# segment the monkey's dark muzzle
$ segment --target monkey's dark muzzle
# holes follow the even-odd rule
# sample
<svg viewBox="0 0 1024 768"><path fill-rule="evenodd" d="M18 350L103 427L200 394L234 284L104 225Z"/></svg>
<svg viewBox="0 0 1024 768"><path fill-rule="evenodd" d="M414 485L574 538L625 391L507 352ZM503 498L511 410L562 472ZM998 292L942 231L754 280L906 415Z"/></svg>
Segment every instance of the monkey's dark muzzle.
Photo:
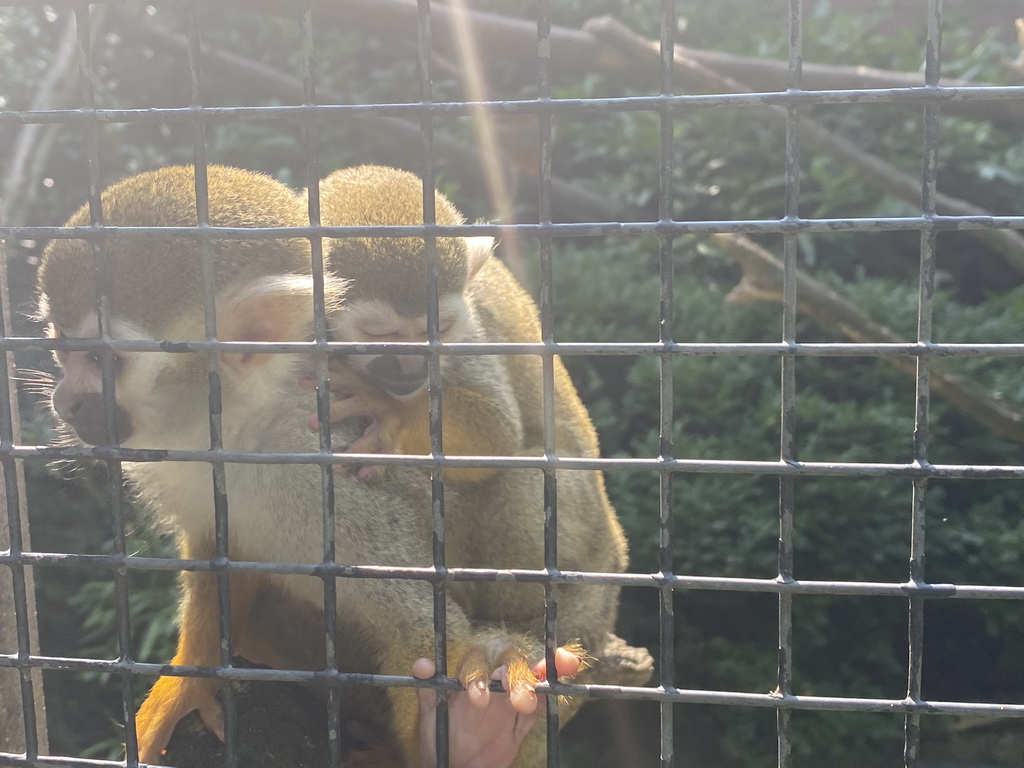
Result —
<svg viewBox="0 0 1024 768"><path fill-rule="evenodd" d="M114 417L115 435L108 435L106 414L102 393L82 393L65 396L58 387L53 396L53 408L62 421L72 427L81 441L91 445L110 445L128 438L133 430L130 416L126 410L120 406L116 406Z"/></svg>
<svg viewBox="0 0 1024 768"><path fill-rule="evenodd" d="M427 381L427 361L425 356L417 355L389 355L378 355L367 364L366 371L379 385L389 393L398 397L411 395L422 387Z"/></svg>

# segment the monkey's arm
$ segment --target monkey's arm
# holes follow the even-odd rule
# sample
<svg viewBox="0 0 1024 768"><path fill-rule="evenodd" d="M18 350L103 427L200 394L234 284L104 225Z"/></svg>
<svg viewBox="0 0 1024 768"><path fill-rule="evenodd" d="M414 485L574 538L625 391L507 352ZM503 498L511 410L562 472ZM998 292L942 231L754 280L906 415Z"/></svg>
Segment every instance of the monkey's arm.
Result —
<svg viewBox="0 0 1024 768"><path fill-rule="evenodd" d="M443 388L442 399L442 447L444 454L451 456L503 456L514 455L518 452L517 425L496 401L477 391L459 387ZM421 401L408 404L402 417L392 420L394 453L427 454L431 449L428 399L425 394ZM498 468L463 468L449 467L444 470L445 479L457 483L476 483L494 475Z"/></svg>
<svg viewBox="0 0 1024 768"><path fill-rule="evenodd" d="M426 391L408 401L402 401L387 394L342 363L331 362L331 387L333 392L348 396L331 403L332 422L369 414L374 420L364 435L348 447L349 452L423 455L430 453L429 398ZM518 454L521 440L521 427L506 405L490 394L459 386L442 386L442 450L449 456L501 456ZM496 468L449 468L444 471L445 479L454 483L477 483L495 474ZM360 469L362 479L381 474L382 467ZM310 425L317 426L313 418Z"/></svg>
<svg viewBox="0 0 1024 768"><path fill-rule="evenodd" d="M215 697L221 683L215 679L165 676L158 679L136 716L136 726L140 762L158 763L178 721L193 710L197 710L206 726L220 738L224 738L223 712ZM220 661L219 603L216 577L213 573L185 572L183 576L183 595L178 645L171 665L210 667L217 666ZM231 581L232 633L236 646L244 647L250 653L263 646L258 639L246 637L247 618L259 587L259 579L245 574L232 574ZM183 556L192 559L188 546L183 548Z"/></svg>

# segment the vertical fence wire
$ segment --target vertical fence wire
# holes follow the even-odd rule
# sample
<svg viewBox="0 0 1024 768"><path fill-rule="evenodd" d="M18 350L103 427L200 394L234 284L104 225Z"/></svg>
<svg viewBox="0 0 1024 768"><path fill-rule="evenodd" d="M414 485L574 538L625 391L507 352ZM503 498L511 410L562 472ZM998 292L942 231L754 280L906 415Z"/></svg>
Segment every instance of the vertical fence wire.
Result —
<svg viewBox="0 0 1024 768"><path fill-rule="evenodd" d="M786 136L784 220L794 220L799 216L800 152L800 118L798 108L794 103L786 106ZM788 232L783 235L783 301L782 332L783 342L788 345L796 345L798 244L796 232ZM785 476L779 478L779 510L778 579L785 584L793 581L793 551L795 478ZM795 460L794 445L796 425L796 358L785 354L780 360L781 374L780 460L787 462ZM783 702L792 695L792 647L793 595L781 591L778 598L778 660L776 693ZM800 91L802 84L802 0L790 0L788 24L788 64L787 87L789 91ZM790 768L792 764L792 709L781 706L777 711L777 765L781 768Z"/></svg>
<svg viewBox="0 0 1024 768"><path fill-rule="evenodd" d="M318 348L316 356L316 408L318 423L318 449L321 454L329 454L333 451L330 409L329 357L325 345L328 335L325 292L325 268L322 236L317 234L310 237L313 296L314 339ZM337 580L331 569L336 563L335 487L332 465L321 465L321 491L323 526L323 588L325 669L337 673ZM320 199L319 123L315 109L302 119L303 143L306 166L307 211L310 226L321 226ZM312 0L306 0L300 21L302 59L303 105L311 107L316 106L315 75L314 12ZM328 686L326 707L327 711L328 760L330 768L342 765L341 693L338 685Z"/></svg>
<svg viewBox="0 0 1024 768"><path fill-rule="evenodd" d="M538 174L538 223L550 223L552 219L551 190L552 160L552 121L550 112L542 111L537 114L539 159ZM557 539L558 531L557 472L551 465L543 469L544 551L544 568L550 577L558 573ZM554 238L542 235L539 239L540 293L539 304L542 342L548 346L554 342L554 300L552 255ZM540 104L551 100L550 66L551 62L550 37L551 31L550 0L537 0L537 97ZM543 449L547 460L557 456L555 429L554 354L547 349L542 357ZM551 579L544 581L545 619L545 652L547 680L550 684L558 679L555 658L557 630L558 596ZM560 764L559 716L556 697L548 697L546 713L546 730L547 766L554 768Z"/></svg>
<svg viewBox="0 0 1024 768"><path fill-rule="evenodd" d="M659 593L659 665L662 690L675 690L675 630L674 591L670 585L670 578L674 570L671 528L674 474L663 470L659 475L659 573L663 580ZM671 222L673 213L674 125L673 112L666 107L659 111L660 140L659 149L659 222ZM674 239L670 233L660 238L659 342L664 345L672 345L674 312L673 301L674 268L673 253ZM664 354L659 357L659 393L660 397L659 456L664 461L671 461L674 453L673 429L674 419L673 380L673 355ZM660 95L665 98L673 96L673 78L677 20L675 0L662 0L661 9L660 64ZM674 744L674 704L664 700L660 705L661 734L660 761L662 768L673 768L675 763Z"/></svg>
<svg viewBox="0 0 1024 768"><path fill-rule="evenodd" d="M432 464L430 469L432 514L432 561L436 576L433 583L434 627L436 679L447 676L447 574L445 550L445 518L443 468L438 460L443 454L442 411L442 387L439 351L439 305L437 269L436 236L428 231L424 236L426 275L427 320L428 418ZM417 0L417 54L421 105L428 107L432 101L432 25L430 0ZM428 108L420 112L420 128L422 144L423 220L426 227L436 224L433 118ZM435 689L438 704L435 713L436 741L436 760L438 768L447 768L449 756L448 742L449 722L447 689Z"/></svg>
<svg viewBox="0 0 1024 768"><path fill-rule="evenodd" d="M39 753L39 738L36 720L36 699L32 668L28 663L31 652L29 621L28 581L22 558L24 543L21 512L22 496L19 488L17 460L8 453L0 459L3 469L7 517L11 578L17 648L17 659L26 754L27 760L35 760ZM17 442L14 430L14 422L11 406L10 371L7 353L0 353L0 447L7 449ZM6 337L8 332L7 321L8 294L0 290L0 336ZM5 278L3 289L7 287Z"/></svg>
<svg viewBox="0 0 1024 768"><path fill-rule="evenodd" d="M190 108L196 112L193 121L193 159L197 230L210 227L209 196L206 143L206 123L203 111L201 47L201 31L198 0L191 0L186 5L188 64L190 83ZM219 667L231 667L231 649L233 645L230 579L228 574L230 529L225 465L223 460L210 458L215 529L213 569L216 577L219 606ZM209 392L208 412L211 457L223 452L222 397L219 357L214 347L206 353L206 366ZM207 238L199 241L203 280L204 330L206 341L215 341L217 337L216 280L212 248ZM226 757L225 766L233 768L237 765L237 704L233 684L229 681L222 689Z"/></svg>
<svg viewBox="0 0 1024 768"><path fill-rule="evenodd" d="M90 30L90 5L85 2L74 6L78 36L83 108L92 118L84 123L86 157L89 191L88 199L90 227L101 231L101 237L91 242L94 264L94 277L97 295L98 336L108 344L111 338L109 296L110 276L107 264L105 239L102 235L104 220L100 195L101 177L99 158L99 123L97 119ZM130 665L132 658L128 579L125 562L126 548L122 466L120 458L106 458L111 513L113 554L119 563L112 570L115 592L115 608L119 662ZM114 355L107 346L100 355L102 393L106 434L109 444L119 446L116 413ZM125 723L126 752L129 764L137 763L138 756L134 725L135 707L135 684L131 672L125 667L120 673L122 716Z"/></svg>
<svg viewBox="0 0 1024 768"><path fill-rule="evenodd" d="M29 662L32 649L30 626L30 594L33 581L27 573L23 558L27 529L22 526L27 523L27 515L23 515L26 500L23 495L22 467L9 451L19 441L15 429L16 421L12 406L16 404L16 399L12 400L10 353L4 350L0 355L0 452L0 464L3 472L8 534L8 569L11 580L11 596L14 614L16 649L16 667L19 678L19 690L26 761L35 761L39 755L40 739L36 705L36 681L42 681L41 673L33 669ZM12 317L7 261L10 249L8 241L0 254L0 307L0 338L7 338L10 331L8 319Z"/></svg>
<svg viewBox="0 0 1024 768"><path fill-rule="evenodd" d="M918 344L931 344L935 272L935 252L937 233L933 228L921 231L918 336ZM923 113L922 212L925 217L935 217L936 193L939 106L937 102L925 102ZM912 595L909 600L908 635L908 701L916 702L922 701L922 674L924 643L924 597ZM914 462L922 467L928 464L930 383L930 356L923 354L917 358L914 438L913 442ZM919 478L913 482L909 582L916 584L925 582L925 535L927 478ZM929 0L927 14L927 31L925 61L925 87L937 87L940 75L942 6L941 0ZM920 713L912 710L905 717L904 760L906 768L917 768L920 757Z"/></svg>

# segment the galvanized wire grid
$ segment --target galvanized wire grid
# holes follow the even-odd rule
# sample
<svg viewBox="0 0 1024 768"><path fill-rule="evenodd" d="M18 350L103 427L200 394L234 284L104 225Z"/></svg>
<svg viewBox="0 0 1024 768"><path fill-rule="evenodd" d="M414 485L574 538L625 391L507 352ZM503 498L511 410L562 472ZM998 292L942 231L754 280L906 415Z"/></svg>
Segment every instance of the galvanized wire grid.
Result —
<svg viewBox="0 0 1024 768"><path fill-rule="evenodd" d="M1024 228L1024 216L946 217L935 212L939 110L942 101L1022 99L1024 87L939 88L941 0L928 0L925 82L922 88L801 91L801 0L789 0L789 87L782 93L674 95L672 77L676 14L673 0L662 0L659 96L552 100L549 72L550 13L547 0L537 0L538 99L513 102L443 103L432 101L430 0L418 0L420 103L380 105L317 105L313 81L313 2L307 0L302 18L304 105L268 107L205 107L201 102L200 31L197 0L187 6L191 104L181 109L96 109L91 79L84 75L82 109L0 112L2 123L59 123L81 126L86 133L91 221L89 228L0 227L3 238L80 238L93 244L98 282L97 304L102 337L91 340L46 340L12 337L4 327L0 347L5 353L30 348L101 351L109 431L114 427L112 355L117 351L205 352L209 363L211 451L161 451L20 445L13 432L7 357L0 358L0 463L4 469L11 547L0 559L12 574L19 651L0 657L0 666L19 670L27 754L0 753L0 766L119 765L115 762L40 755L32 669L109 672L120 676L129 766L138 763L134 732L134 675L215 675L225 679L312 682L355 680L380 685L434 685L442 697L458 684L443 678L425 682L408 677L339 673L334 659L336 578L408 578L428 581L434 585L436 666L445 669L445 591L451 581L495 581L498 569L447 568L444 561L444 490L440 473L444 466L537 468L544 472L545 568L499 572L503 579L545 584L548 670L554 670L555 583L582 583L649 587L660 593L660 679L656 687L577 686L548 681L541 692L660 701L662 766L674 765L673 704L690 703L774 708L777 712L778 766L791 766L791 714L794 709L906 713L904 764L918 764L921 713L1024 716L1024 705L922 700L923 608L926 598L1024 599L1024 586L929 584L925 574L925 491L931 478L1024 479L1024 465L935 465L928 462L929 369L932 357L1024 357L1024 344L935 344L931 339L936 237L952 229ZM538 344L439 344L437 337L436 275L428 276L430 417L433 457L376 456L375 463L418 465L431 469L434 516L433 567L410 569L335 564L332 464L362 464L365 456L332 454L325 382L328 352L352 346L327 340L324 312L322 236L423 237L432 263L436 236L509 234L537 238L540 245L542 342ZM217 342L209 249L205 248L206 341L176 344L110 339L103 242L108 238L184 236L206 243L212 238L255 239L306 236L312 244L316 318L315 341L308 343ZM799 116L803 104L917 102L924 110L921 216L868 219L804 219L799 216L800 151ZM918 341L904 344L801 343L796 339L797 237L800 232L915 230L921 233ZM782 220L672 221L672 121L681 108L775 104L786 109L786 190ZM914 457L909 463L805 463L794 459L795 371L798 357L913 356L917 361ZM800 581L793 574L794 478L814 476L905 477L913 484L911 555L906 582ZM676 343L672 338L673 240L680 235L711 232L782 233L784 266L783 339L775 344ZM656 112L661 126L659 217L657 222L556 224L551 221L551 115L640 110ZM539 216L536 225L446 227L434 225L432 121L435 115L464 115L481 106L500 114L535 113L540 123ZM903 700L793 695L791 688L793 594L901 596L908 600L908 684ZM354 113L418 117L422 133L425 224L421 227L320 227L317 118ZM553 339L552 241L559 237L653 234L661 237L660 339L655 343L556 343ZM684 356L771 356L781 360L781 423L779 461L685 460L673 458L672 360ZM756 474L779 477L778 578L771 579L680 576L673 573L670 522L673 478L680 473ZM554 456L553 355L656 355L660 362L660 452L657 458L593 459ZM220 119L299 119L304 127L310 226L302 229L233 229L208 227L205 126ZM534 354L543 357L545 457L441 458L439 354ZM660 481L660 571L651 575L561 572L556 568L557 468L657 471ZM673 594L681 589L776 593L779 601L779 654L777 691L765 694L675 688ZM199 228L104 227L102 218L97 133L102 123L184 120L193 124ZM318 454L251 454L222 451L217 351L306 351L317 356L320 384L317 405L321 426ZM224 463L315 463L323 469L324 563L316 565L232 561L227 557L228 505L223 480ZM229 572L304 574L323 579L328 670L315 672L230 668ZM139 557L126 554L120 461L208 461L214 475L217 546L213 562ZM18 460L97 457L110 467L114 552L106 556L24 551L19 517ZM127 569L217 572L221 605L221 666L216 670L139 663L131 659ZM30 655L25 568L36 566L93 566L114 573L119 657L114 661ZM89 4L76 5L82 73L90 72ZM328 704L332 761L340 756L338 694L333 687ZM233 699L225 686L229 766L236 766ZM447 764L447 709L438 708L438 764ZM422 345L367 345L368 352L423 353ZM558 738L548 738L548 765L558 763ZM547 713L548 735L558 735L557 706Z"/></svg>

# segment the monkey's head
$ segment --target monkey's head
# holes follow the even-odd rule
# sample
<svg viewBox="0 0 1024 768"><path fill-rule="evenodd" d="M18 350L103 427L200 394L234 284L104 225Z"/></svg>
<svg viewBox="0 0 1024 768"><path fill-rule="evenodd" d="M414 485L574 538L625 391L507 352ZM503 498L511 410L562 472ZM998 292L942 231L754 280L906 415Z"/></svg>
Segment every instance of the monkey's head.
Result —
<svg viewBox="0 0 1024 768"><path fill-rule="evenodd" d="M51 397L55 414L86 444L112 444L115 440L127 447L173 447L194 442L190 437L207 419L208 387L205 354L114 350L95 348L55 352L63 374ZM106 308L111 339L188 341L205 340L203 243L188 235L108 235L94 245L104 255ZM312 329L312 295L308 241L301 239L210 239L218 341L278 341L307 339ZM79 238L52 241L44 254L38 278L40 312L54 338L99 338L97 261L93 245ZM103 224L116 227L196 227L197 221L193 168L170 167L135 175L108 188L101 196ZM209 225L241 228L306 226L309 222L291 190L268 176L226 167L208 167ZM226 418L232 403L269 396L266 371L284 373L293 356L266 353L220 354ZM109 365L114 383L116 435L109 435L102 385L102 366ZM71 228L90 224L89 206L84 206L65 225ZM328 300L332 310L340 300L340 288L332 283Z"/></svg>
<svg viewBox="0 0 1024 768"><path fill-rule="evenodd" d="M325 242L326 256L332 271L349 282L343 310L333 316L333 329L339 340L355 342L421 342L427 340L427 255L423 238L360 237L331 239ZM329 226L418 226L424 223L422 180L417 175L392 168L366 165L334 172L321 182L321 222ZM465 293L493 250L493 237L440 237L435 239L439 313L438 338L444 342L472 341L475 325ZM351 355L348 360L396 397L411 397L426 385L427 373L425 356L384 354L380 355ZM464 224L465 218L443 194L435 191L435 220L438 225L453 226Z"/></svg>

